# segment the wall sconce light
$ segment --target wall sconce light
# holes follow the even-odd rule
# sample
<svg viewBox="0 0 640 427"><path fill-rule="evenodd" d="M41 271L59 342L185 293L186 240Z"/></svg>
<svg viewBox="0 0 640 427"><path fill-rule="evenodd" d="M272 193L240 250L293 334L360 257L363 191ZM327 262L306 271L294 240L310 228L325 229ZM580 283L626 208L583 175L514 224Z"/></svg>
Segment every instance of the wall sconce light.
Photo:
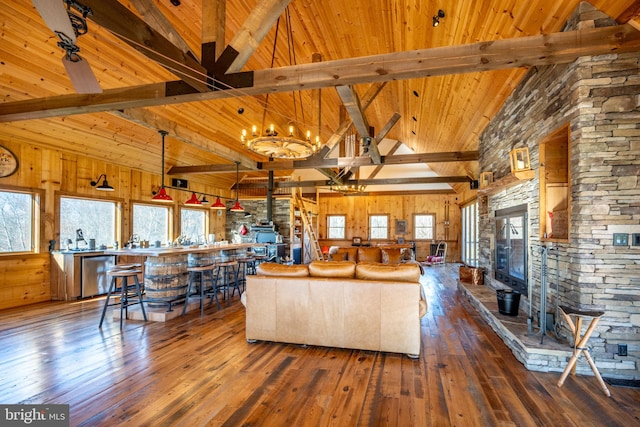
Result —
<svg viewBox="0 0 640 427"><path fill-rule="evenodd" d="M514 172L527 171L531 169L530 165L529 150L527 146L522 148L515 148L509 152L511 172L514 173Z"/></svg>
<svg viewBox="0 0 640 427"><path fill-rule="evenodd" d="M204 194L203 196L202 194L202 198L200 200L201 204L204 205L208 205L209 203L209 202Z"/></svg>
<svg viewBox="0 0 640 427"><path fill-rule="evenodd" d="M433 16L433 27L435 27L439 26L440 22L440 18L441 19L445 17L445 12L441 9L439 9L437 13L437 15Z"/></svg>
<svg viewBox="0 0 640 427"><path fill-rule="evenodd" d="M482 172L480 175L479 181L479 185L481 189L487 188L493 181L493 172Z"/></svg>
<svg viewBox="0 0 640 427"><path fill-rule="evenodd" d="M114 191L114 188L108 184L108 182L106 178L106 174L101 174L97 180L95 181L91 181L90 184L92 187L96 187L96 190L103 191ZM98 185L98 184L102 178L102 184Z"/></svg>

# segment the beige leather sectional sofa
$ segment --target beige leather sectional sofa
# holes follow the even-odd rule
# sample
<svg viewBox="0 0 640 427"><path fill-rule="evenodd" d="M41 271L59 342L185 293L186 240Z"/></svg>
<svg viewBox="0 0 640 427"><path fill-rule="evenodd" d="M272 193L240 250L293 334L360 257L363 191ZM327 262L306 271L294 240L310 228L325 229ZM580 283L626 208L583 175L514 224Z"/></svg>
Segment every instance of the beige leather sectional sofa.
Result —
<svg viewBox="0 0 640 427"><path fill-rule="evenodd" d="M258 340L403 353L416 358L420 353L420 319L426 312L427 307L419 280L420 270L416 264L387 265L376 263L356 263L352 261L315 261L308 265L286 265L263 263L258 268L257 275L247 277L246 291L241 298L246 307L246 337L249 342Z"/></svg>

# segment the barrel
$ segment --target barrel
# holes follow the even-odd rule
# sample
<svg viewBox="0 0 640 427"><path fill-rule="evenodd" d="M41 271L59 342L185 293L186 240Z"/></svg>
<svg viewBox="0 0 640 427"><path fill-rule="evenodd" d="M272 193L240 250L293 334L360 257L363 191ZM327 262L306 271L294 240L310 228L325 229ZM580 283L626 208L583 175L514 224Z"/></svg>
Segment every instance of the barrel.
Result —
<svg viewBox="0 0 640 427"><path fill-rule="evenodd" d="M144 281L146 296L148 301L148 305L153 306L163 305L176 300L184 299L186 295L188 287L188 262L187 255L173 255L169 256L148 257L145 263L145 272Z"/></svg>
<svg viewBox="0 0 640 427"><path fill-rule="evenodd" d="M212 265L216 263L216 255L215 257L212 251L207 253L192 253L188 254L188 267L197 267L209 265Z"/></svg>

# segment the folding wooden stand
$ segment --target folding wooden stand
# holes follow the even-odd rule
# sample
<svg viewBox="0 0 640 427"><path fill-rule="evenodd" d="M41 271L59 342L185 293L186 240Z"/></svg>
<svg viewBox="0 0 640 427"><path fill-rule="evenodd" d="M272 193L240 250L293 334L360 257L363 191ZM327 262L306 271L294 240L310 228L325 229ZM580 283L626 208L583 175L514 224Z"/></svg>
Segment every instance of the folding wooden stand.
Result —
<svg viewBox="0 0 640 427"><path fill-rule="evenodd" d="M588 341L596 326L604 312L600 311L589 312L576 310L565 306L560 306L561 312L567 323L574 335L574 341L573 354L569 361L558 382L558 387L562 386L569 373L575 374L575 369L580 353L584 354L593 372L605 394L610 398L610 393L586 347ZM583 318L590 318L591 321L584 335L580 337L582 326L582 322ZM576 316L576 323L573 322L570 316Z"/></svg>

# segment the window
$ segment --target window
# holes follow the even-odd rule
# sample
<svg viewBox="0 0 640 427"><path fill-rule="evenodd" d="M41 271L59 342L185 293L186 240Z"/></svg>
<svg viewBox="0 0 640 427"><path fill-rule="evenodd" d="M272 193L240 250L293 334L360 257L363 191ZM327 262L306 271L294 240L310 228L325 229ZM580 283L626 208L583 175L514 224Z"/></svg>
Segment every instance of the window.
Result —
<svg viewBox="0 0 640 427"><path fill-rule="evenodd" d="M478 224L479 220L478 211L478 203L474 202L462 208L462 260L465 264L476 267L478 266L478 239L479 235L478 230Z"/></svg>
<svg viewBox="0 0 640 427"><path fill-rule="evenodd" d="M414 240L435 240L435 214L414 214Z"/></svg>
<svg viewBox="0 0 640 427"><path fill-rule="evenodd" d="M38 198L36 194L11 191L0 191L0 253L29 252L36 252L37 246L37 234L35 225L39 223L37 216L36 209Z"/></svg>
<svg viewBox="0 0 640 427"><path fill-rule="evenodd" d="M197 242L204 239L206 235L207 223L206 224L207 218L206 211L201 209L191 209L183 208L180 210L181 214L181 223L180 234L193 242Z"/></svg>
<svg viewBox="0 0 640 427"><path fill-rule="evenodd" d="M327 238L332 239L344 239L345 237L346 215L327 215Z"/></svg>
<svg viewBox="0 0 640 427"><path fill-rule="evenodd" d="M380 239L388 239L389 233L389 229L388 225L389 221L388 215L369 215L369 237L371 240Z"/></svg>
<svg viewBox="0 0 640 427"><path fill-rule="evenodd" d="M82 249L88 248L89 239L95 239L96 245L110 245L117 240L117 218L116 214L118 206L116 202L90 199L67 197L60 197L60 248L65 249L70 246Z"/></svg>
<svg viewBox="0 0 640 427"><path fill-rule="evenodd" d="M164 243L171 240L170 235L170 225L169 220L171 211L171 207L163 206L137 204L133 204L133 233L139 236L141 240L147 240L151 242L159 241Z"/></svg>

